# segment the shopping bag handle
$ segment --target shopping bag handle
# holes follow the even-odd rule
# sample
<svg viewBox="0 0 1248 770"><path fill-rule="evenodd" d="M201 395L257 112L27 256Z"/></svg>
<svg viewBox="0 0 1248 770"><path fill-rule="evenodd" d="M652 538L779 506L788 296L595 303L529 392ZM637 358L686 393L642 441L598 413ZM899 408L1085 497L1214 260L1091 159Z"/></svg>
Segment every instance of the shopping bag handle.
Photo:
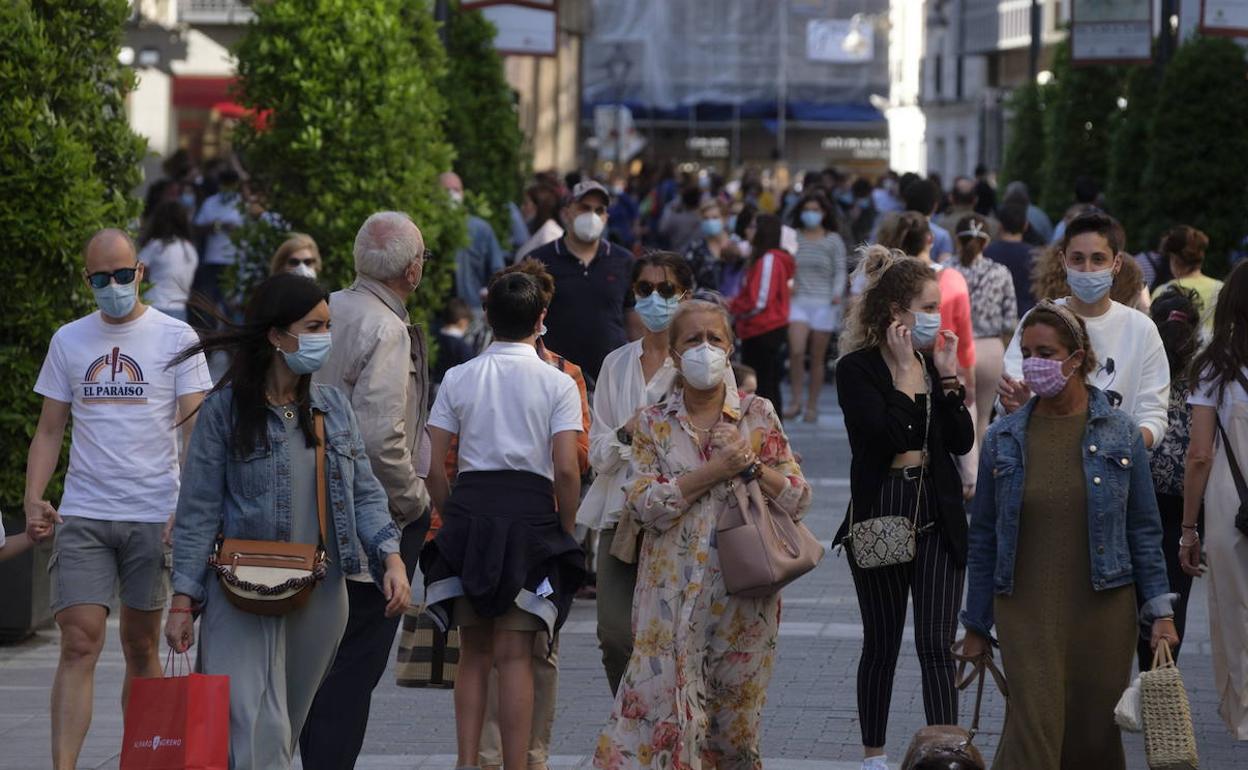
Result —
<svg viewBox="0 0 1248 770"><path fill-rule="evenodd" d="M164 670L164 676L169 677L188 676L193 672L193 668L188 651L184 651L177 654L171 646L168 650ZM177 673L180 669L183 673Z"/></svg>

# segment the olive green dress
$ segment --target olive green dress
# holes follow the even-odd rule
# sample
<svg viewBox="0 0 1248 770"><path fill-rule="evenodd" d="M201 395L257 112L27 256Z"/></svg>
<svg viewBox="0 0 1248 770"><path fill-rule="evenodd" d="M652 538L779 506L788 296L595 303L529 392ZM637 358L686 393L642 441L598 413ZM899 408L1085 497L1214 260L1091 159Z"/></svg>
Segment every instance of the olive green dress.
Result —
<svg viewBox="0 0 1248 770"><path fill-rule="evenodd" d="M1087 414L1058 417L1033 415L1029 421L1025 465L1025 483L1018 536L1013 595L995 598L995 615L1003 665L1011 696L1008 719L993 765L994 770L1117 770L1126 768L1121 738L1113 719L1114 706L1129 682L1136 648L1137 616L1134 588L1130 585L1097 592L1092 587L1086 486L1081 450Z"/></svg>

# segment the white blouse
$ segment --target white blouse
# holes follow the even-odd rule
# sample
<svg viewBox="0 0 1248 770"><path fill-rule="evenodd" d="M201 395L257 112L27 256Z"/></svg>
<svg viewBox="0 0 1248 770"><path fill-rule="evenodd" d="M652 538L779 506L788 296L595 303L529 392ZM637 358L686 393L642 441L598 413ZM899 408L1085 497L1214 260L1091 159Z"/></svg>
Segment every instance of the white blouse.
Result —
<svg viewBox="0 0 1248 770"><path fill-rule="evenodd" d="M670 356L647 383L641 365L642 341L637 339L614 350L603 361L593 398L589 456L590 462L597 475L578 510L577 523L597 530L613 528L618 522L626 503L625 486L630 480L631 448L619 442L615 434L642 408L659 402L671 389L678 373Z"/></svg>

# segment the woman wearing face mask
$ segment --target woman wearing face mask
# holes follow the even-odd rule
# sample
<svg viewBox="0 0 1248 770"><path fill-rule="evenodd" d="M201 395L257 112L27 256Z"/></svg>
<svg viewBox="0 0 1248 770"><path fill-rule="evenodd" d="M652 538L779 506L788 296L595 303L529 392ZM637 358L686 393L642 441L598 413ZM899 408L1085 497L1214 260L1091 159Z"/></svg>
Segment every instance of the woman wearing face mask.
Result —
<svg viewBox="0 0 1248 770"><path fill-rule="evenodd" d="M1166 430L1169 400L1170 374L1164 347L1157 329L1148 316L1113 300L1110 293L1124 258L1125 235L1120 225L1112 218L1099 211L1076 216L1067 226L1059 251L1071 293L1056 303L1070 309L1084 321L1099 362L1098 367L1090 373L1089 383L1102 391L1111 405L1132 416L1150 449ZM1032 396L1022 377L1021 335L1016 332L1006 352L1002 379L998 391L1003 411L1010 413L1021 407Z"/></svg>
<svg viewBox="0 0 1248 770"><path fill-rule="evenodd" d="M387 599L386 613L394 615L406 608L410 590L384 491L373 474L348 400L334 387L312 383L311 376L327 359L331 344L327 294L310 279L281 274L259 285L240 324L202 341L174 360L219 350L231 353L231 367L202 404L188 451L176 515L173 557L173 601L165 632L169 646L181 653L195 643L192 611L201 612L198 667L202 673L230 676L230 766L236 770L290 768L297 739L320 683L328 672L348 618L345 574L362 571L356 555L362 543L368 556L368 569ZM304 606L279 616L254 615L231 604L207 565L217 537L320 544L325 556L325 571ZM316 462L317 418L322 418L328 472L324 481L332 508L325 511L324 532L320 522Z"/></svg>
<svg viewBox="0 0 1248 770"><path fill-rule="evenodd" d="M686 261L672 252L654 252L635 261L632 280L637 312L647 331L642 338L616 349L605 358L594 394L590 441L590 460L597 475L578 512L578 524L600 531L597 556L597 587L598 637L609 684L615 693L633 649L631 618L637 571L637 548L640 532L633 517L623 515L626 503L625 486L629 483L633 436L637 427L639 410L660 401L671 389L677 374L670 351L669 328L673 316L691 290L692 271Z"/></svg>
<svg viewBox="0 0 1248 770"><path fill-rule="evenodd" d="M781 220L773 215L763 214L756 217L750 227L751 255L747 263L744 284L728 308L736 320L735 331L742 341L742 361L756 370L758 377L758 395L771 401L777 411L782 411L782 394L780 384L783 372L781 351L785 342L790 309L791 283L795 270L794 257L780 247Z"/></svg>
<svg viewBox="0 0 1248 770"><path fill-rule="evenodd" d="M1126 768L1125 757L1112 710L1130 680L1139 627L1150 633L1153 650L1164 638L1171 646L1178 642L1161 543L1162 533L1146 448L1133 420L1111 406L1104 393L1086 382L1097 362L1084 321L1067 308L1047 301L1039 303L1022 322L1023 375L1036 397L989 429L980 461L980 484L974 501L969 539L965 655L988 654L994 624L1011 693L1010 712L993 768L1051 770L1067 767ZM1144 600L1137 615L1136 592Z"/></svg>
<svg viewBox="0 0 1248 770"><path fill-rule="evenodd" d="M941 295L936 275L924 262L878 245L867 248L856 271L865 289L849 312L836 371L837 395L844 414L852 453L850 509L833 542L845 543L863 622L864 638L857 676L858 710L864 749L864 769L886 768L884 751L893 680L904 629L908 598L913 596L915 641L922 672L923 703L928 724L957 724L958 703L951 646L954 640L965 572L966 520L959 474L953 456L968 453L974 441L973 424L957 374L957 336L940 328ZM846 537L851 523L885 515L909 518L917 531L914 558L882 566L862 567Z"/></svg>
<svg viewBox="0 0 1248 770"><path fill-rule="evenodd" d="M810 490L793 455L775 411L766 399L754 397L742 401L728 379L732 332L726 312L717 304L696 300L683 303L671 323L669 340L681 376L668 398L641 411L632 440L632 481L628 489L628 509L644 527L635 598L633 652L618 690L612 716L597 745L594 762L598 768L715 767L725 770L761 769L759 733L765 694L773 666L780 614L780 597L746 598L726 594L713 541L716 524L732 496L731 485L739 479L756 479L776 507L798 520L810 504Z"/></svg>
<svg viewBox="0 0 1248 770"><path fill-rule="evenodd" d="M701 219L700 232L702 237L694 241L684 253L685 260L690 264L694 277L694 288L719 291L723 266L723 259L725 248L731 246L731 237L725 222L725 207L718 199L708 198L699 205L699 212Z"/></svg>
<svg viewBox="0 0 1248 770"><path fill-rule="evenodd" d="M292 233L275 252L270 262L270 275L277 275L283 273L291 273L315 280L322 269L322 262L316 242L310 236L300 233Z"/></svg>
<svg viewBox="0 0 1248 770"><path fill-rule="evenodd" d="M804 422L816 422L818 414L818 401L824 384L826 356L832 336L840 327L841 304L846 290L846 247L836 229L836 218L831 204L821 192L810 192L801 197L793 213L793 225L799 229L798 245L795 255L796 271L788 321L789 369L792 405L783 412L786 419L795 417L805 409ZM807 353L809 356L809 394L803 393Z"/></svg>

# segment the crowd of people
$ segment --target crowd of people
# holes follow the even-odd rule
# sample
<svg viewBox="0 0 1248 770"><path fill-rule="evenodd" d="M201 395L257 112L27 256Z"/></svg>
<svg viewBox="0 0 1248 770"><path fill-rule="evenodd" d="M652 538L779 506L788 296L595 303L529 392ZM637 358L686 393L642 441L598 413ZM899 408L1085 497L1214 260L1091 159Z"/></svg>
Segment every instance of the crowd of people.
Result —
<svg viewBox="0 0 1248 770"><path fill-rule="evenodd" d="M1191 226L1171 229L1154 252L1128 256L1124 233L1083 178L1073 208L1055 227L1017 182L998 195L986 172L953 181L888 174L873 182L825 169L777 191L750 174L728 183L711 173L678 177L671 166L629 179L539 174L515 206L505 238L465 209L463 181L450 171L438 179L470 235L455 257L455 289L428 333L407 315L427 255L420 227L402 212L378 211L361 224L353 246L355 280L346 288L321 285L322 255L311 236L290 231L247 297L230 296L225 276L238 259L237 232L250 217L282 224L224 163L205 178L175 157L150 195L137 242L123 230L103 229L85 245L83 274L100 308L56 332L34 390L45 399L26 468L26 532L0 544L0 558L52 537L52 609L63 634L52 700L52 765L74 768L91 720L91 680L117 587L127 680L160 676L160 634L177 653L196 648L198 671L230 676L230 767L251 768L351 768L363 745L372 692L386 670L401 612L416 603L442 631L458 628L461 647L454 700L459 768L545 768L558 678L558 633L576 596L595 596L602 664L615 704L593 750L597 768L761 768L760 726L781 618L780 597L730 594L716 548L716 525L740 505L733 489L756 482L774 512L798 522L813 500L784 424L797 418L818 428L825 378L831 368L851 447L851 502L834 540L846 552L865 631L856 684L865 770L886 768L887 725L909 600L928 724L958 723L954 642L971 658L999 649L1013 696L996 768L1126 767L1112 712L1137 657L1142 668L1163 640L1178 658L1192 579L1208 572L1214 671L1223 719L1238 740L1248 740L1248 677L1242 665L1248 619L1248 524L1232 458L1248 458L1248 266L1236 265L1224 285L1201 272L1209 238ZM267 555L262 567L316 553L291 602L277 606L221 554L236 540ZM73 418L65 492L56 506L44 498Z"/></svg>

